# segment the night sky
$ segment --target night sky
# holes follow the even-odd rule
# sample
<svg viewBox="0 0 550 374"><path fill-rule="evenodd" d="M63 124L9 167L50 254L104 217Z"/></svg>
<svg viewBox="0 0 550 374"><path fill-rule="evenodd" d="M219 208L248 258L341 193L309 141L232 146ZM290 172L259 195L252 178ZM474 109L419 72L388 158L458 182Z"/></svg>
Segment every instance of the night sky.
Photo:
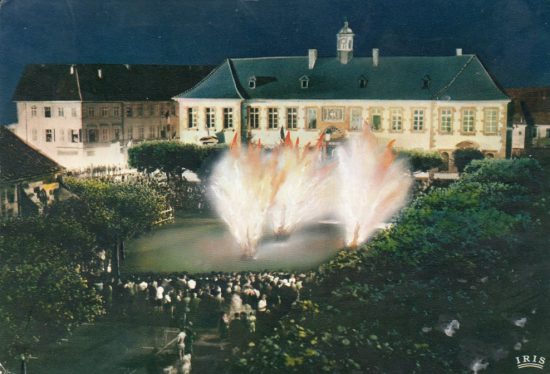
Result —
<svg viewBox="0 0 550 374"><path fill-rule="evenodd" d="M335 35L346 18L355 33L355 55L370 55L371 48L380 48L381 56L416 55L453 55L456 48L461 47L465 54L476 53L503 87L550 86L550 0L424 0L291 0L123 0L0 0L0 125L16 121L15 106L10 100L23 68L27 63L113 63L174 64L217 64L227 57L306 55L308 48L317 48L321 56L335 56Z"/></svg>

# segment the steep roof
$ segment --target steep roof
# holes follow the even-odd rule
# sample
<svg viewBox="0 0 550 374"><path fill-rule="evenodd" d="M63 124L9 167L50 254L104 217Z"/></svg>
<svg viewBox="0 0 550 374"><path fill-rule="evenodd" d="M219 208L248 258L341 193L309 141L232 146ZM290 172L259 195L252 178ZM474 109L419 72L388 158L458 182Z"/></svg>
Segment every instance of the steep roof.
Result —
<svg viewBox="0 0 550 374"><path fill-rule="evenodd" d="M63 169L60 165L35 149L29 146L13 133L4 127L0 125L0 184L6 184L15 183L21 181L31 180L53 174Z"/></svg>
<svg viewBox="0 0 550 374"><path fill-rule="evenodd" d="M362 57L355 57L347 64L342 64L335 58L318 58L313 69L308 69L308 57L278 57L231 59L223 63L216 71L193 88L177 96L181 98L222 98L229 94L236 98L240 96L247 99L313 99L428 100L507 100L508 98L501 90L475 55L463 55L461 56L429 57L380 57L378 66L373 66L372 58ZM299 79L305 76L309 78L309 88L301 88ZM256 78L256 88L250 88L247 81L252 77ZM365 88L360 87L359 80L363 76L368 80ZM425 89L424 79L429 80Z"/></svg>
<svg viewBox="0 0 550 374"><path fill-rule="evenodd" d="M71 65L41 64L43 65L27 65L24 71L13 96L13 101L48 101L52 100L89 101L134 101L157 100L169 100L175 95L194 86L212 70L214 66L188 65L141 65L81 64L75 65L71 75ZM101 68L101 79L97 74Z"/></svg>
<svg viewBox="0 0 550 374"><path fill-rule="evenodd" d="M550 87L530 87L526 88L512 88L506 89L507 94L512 98L512 119L514 123L523 123L531 125L540 124L550 124Z"/></svg>

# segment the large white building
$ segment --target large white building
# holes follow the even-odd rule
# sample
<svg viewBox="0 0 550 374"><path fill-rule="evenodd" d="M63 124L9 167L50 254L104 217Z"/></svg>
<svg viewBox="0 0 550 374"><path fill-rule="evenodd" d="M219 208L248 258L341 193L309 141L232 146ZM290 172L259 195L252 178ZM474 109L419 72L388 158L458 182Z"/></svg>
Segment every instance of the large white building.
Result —
<svg viewBox="0 0 550 374"><path fill-rule="evenodd" d="M373 49L371 57L354 57L354 35L347 22L337 35L336 57L319 57L315 49L309 50L307 56L285 57L237 58L227 59L198 84L173 98L179 103L180 141L198 143L215 135L220 142L230 142L236 132L242 142L259 140L267 146L278 144L283 133L290 130L292 138L300 137L300 144L315 142L321 134L331 133L331 142L337 138L344 139L359 133L366 119L378 137L384 140L396 139L396 147L407 149L436 150L448 159L456 148L477 147L489 157L504 157L506 152L507 109L510 100L501 90L475 55L463 55L459 48L453 56L431 57L381 57L378 49Z"/></svg>
<svg viewBox="0 0 550 374"><path fill-rule="evenodd" d="M125 165L127 147L144 140L173 139L178 137L179 125L177 103L170 98L184 89L192 87L210 72L212 67L204 66L133 65L28 65L18 84L13 99L17 105L18 122L14 129L18 136L66 168L81 168L96 165Z"/></svg>

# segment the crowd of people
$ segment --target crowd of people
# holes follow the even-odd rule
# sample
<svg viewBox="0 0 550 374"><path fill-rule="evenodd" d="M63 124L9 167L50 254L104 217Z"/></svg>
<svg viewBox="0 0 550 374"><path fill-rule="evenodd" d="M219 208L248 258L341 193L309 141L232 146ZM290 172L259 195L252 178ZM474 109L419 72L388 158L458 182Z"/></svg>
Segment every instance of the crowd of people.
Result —
<svg viewBox="0 0 550 374"><path fill-rule="evenodd" d="M235 348L247 342L251 336L273 326L281 315L286 314L294 302L299 299L305 283L313 277L313 273L264 272L226 273L214 273L199 275L177 274L162 276L154 274L145 274L128 276L122 280L98 280L94 285L102 295L112 315L120 315L126 318L140 318L149 316L154 320L169 326L188 329L192 327L217 328L222 339L228 339Z"/></svg>

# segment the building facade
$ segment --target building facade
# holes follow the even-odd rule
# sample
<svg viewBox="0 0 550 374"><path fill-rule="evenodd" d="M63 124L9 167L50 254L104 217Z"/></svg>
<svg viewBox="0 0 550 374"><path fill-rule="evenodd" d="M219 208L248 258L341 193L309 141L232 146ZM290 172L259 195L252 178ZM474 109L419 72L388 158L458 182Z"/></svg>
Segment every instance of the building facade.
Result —
<svg viewBox="0 0 550 374"><path fill-rule="evenodd" d="M506 153L506 138L508 105L510 100L500 89L475 55L463 55L459 49L455 56L433 57L380 57L379 49L374 49L371 57L353 57L353 32L346 23L337 35L337 57L318 57L317 50L309 50L307 56L228 59L197 85L174 98L178 103L180 126L180 139L185 142L200 143L215 135L220 142L229 142L237 132L241 141L260 141L267 146L279 144L283 134L290 130L292 138L300 138L300 144L314 143L322 135L330 134L330 142L358 135L366 122L383 141L395 139L397 148L439 151L447 159L456 148L477 147L489 157L504 157Z"/></svg>
<svg viewBox="0 0 550 374"><path fill-rule="evenodd" d="M210 72L211 68L206 66L124 65L29 65L25 70L13 98L17 105L18 120L15 131L24 141L36 147L66 168L80 168L97 165L125 165L126 153L128 147L143 140L168 139L178 139L179 126L177 104L170 98L182 89L191 87Z"/></svg>
<svg viewBox="0 0 550 374"><path fill-rule="evenodd" d="M9 130L0 126L0 172L0 219L39 212L53 200L59 188L56 178L64 169L52 160L26 144L18 137Z"/></svg>
<svg viewBox="0 0 550 374"><path fill-rule="evenodd" d="M532 149L539 149L550 148L550 87L532 87L528 88L511 88L506 90L507 94L512 98L511 112L512 134L512 154L521 154L527 152Z"/></svg>

